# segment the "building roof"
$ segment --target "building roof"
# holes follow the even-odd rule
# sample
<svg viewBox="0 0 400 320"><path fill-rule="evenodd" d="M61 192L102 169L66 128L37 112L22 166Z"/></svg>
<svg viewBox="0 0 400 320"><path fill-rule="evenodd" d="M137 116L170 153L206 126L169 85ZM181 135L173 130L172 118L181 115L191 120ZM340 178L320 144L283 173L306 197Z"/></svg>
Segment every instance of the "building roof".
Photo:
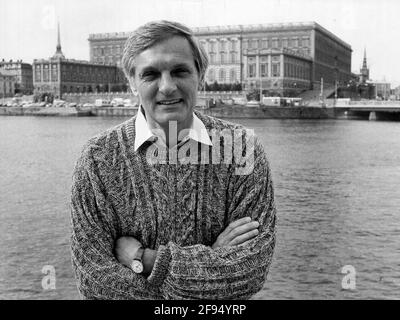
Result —
<svg viewBox="0 0 400 320"><path fill-rule="evenodd" d="M279 23L261 24L239 25L215 26L206 27L202 27L192 28L192 29L196 35L209 35L217 33L224 34L230 34L258 32L288 31L290 30L313 29L318 30L349 49L351 50L351 46L347 43L317 23L315 22L292 22L290 23Z"/></svg>
<svg viewBox="0 0 400 320"><path fill-rule="evenodd" d="M15 77L15 74L11 72L8 70L0 69L0 76L5 77L9 77L11 78Z"/></svg>
<svg viewBox="0 0 400 320"><path fill-rule="evenodd" d="M67 59L57 58L52 57L48 59L34 59L34 64L47 63L56 63L60 61L61 62L64 64L77 64L94 66L107 67L116 67L116 65L109 65L101 63L87 61L85 60Z"/></svg>
<svg viewBox="0 0 400 320"><path fill-rule="evenodd" d="M309 29L313 29L318 30L347 48L351 50L351 46L347 43L314 21L312 22L300 22L280 23L260 24L238 25L213 26L203 27L193 27L192 30L198 36L205 35L209 35L217 33L222 34L240 34L246 32L254 32L277 31L297 30L302 29L306 30ZM112 39L119 39L123 40L128 38L132 32L116 32L112 33L106 33L90 34L88 41L98 41Z"/></svg>

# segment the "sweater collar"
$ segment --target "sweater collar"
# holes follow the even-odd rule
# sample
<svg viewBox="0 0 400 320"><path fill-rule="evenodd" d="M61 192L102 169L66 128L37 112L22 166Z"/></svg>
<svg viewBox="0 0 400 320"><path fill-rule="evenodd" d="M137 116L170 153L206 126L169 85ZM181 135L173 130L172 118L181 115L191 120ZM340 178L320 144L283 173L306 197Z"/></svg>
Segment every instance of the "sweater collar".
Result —
<svg viewBox="0 0 400 320"><path fill-rule="evenodd" d="M144 115L144 111L140 105L135 122L135 134L134 151L137 151L146 141L155 142L159 138L163 139L162 137L158 137L151 129ZM193 121L190 129L189 130L188 134L180 139L178 146L183 144L189 140L193 140L207 145L212 146L212 143L209 136L206 128L203 122L198 118L193 111Z"/></svg>

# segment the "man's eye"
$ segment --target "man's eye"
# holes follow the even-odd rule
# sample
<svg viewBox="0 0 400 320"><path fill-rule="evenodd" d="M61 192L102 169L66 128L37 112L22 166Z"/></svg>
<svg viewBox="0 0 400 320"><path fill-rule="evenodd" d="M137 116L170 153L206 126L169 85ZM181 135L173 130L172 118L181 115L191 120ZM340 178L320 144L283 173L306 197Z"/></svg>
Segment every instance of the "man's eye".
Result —
<svg viewBox="0 0 400 320"><path fill-rule="evenodd" d="M146 80L144 81L149 81L154 80L157 76L158 75L154 72L146 72L141 75L141 79Z"/></svg>
<svg viewBox="0 0 400 320"><path fill-rule="evenodd" d="M189 73L189 70L182 68L181 69L177 69L173 71L173 73L179 76L180 75L185 75Z"/></svg>

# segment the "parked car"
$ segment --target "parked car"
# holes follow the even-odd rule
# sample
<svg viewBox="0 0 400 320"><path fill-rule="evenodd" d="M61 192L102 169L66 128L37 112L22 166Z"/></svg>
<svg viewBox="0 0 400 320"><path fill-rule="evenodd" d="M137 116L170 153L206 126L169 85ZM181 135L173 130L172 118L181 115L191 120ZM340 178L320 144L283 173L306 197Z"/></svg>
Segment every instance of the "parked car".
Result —
<svg viewBox="0 0 400 320"><path fill-rule="evenodd" d="M53 106L58 107L60 107L65 106L66 102L67 101L56 99L53 101Z"/></svg>
<svg viewBox="0 0 400 320"><path fill-rule="evenodd" d="M104 99L96 99L95 102L95 106L100 107L108 106L111 105L111 101Z"/></svg>
<svg viewBox="0 0 400 320"><path fill-rule="evenodd" d="M120 98L115 98L111 101L111 105L114 107L123 107L124 105L124 99Z"/></svg>

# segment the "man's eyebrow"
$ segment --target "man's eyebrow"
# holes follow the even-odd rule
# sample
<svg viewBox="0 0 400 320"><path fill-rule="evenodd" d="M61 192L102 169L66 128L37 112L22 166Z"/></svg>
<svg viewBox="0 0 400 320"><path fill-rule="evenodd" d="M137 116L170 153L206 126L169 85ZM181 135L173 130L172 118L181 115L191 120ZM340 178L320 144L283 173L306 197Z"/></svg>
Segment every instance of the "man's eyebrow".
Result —
<svg viewBox="0 0 400 320"><path fill-rule="evenodd" d="M173 68L175 69L180 68L189 68L190 70L190 65L189 65L185 63L179 63L175 65L174 66Z"/></svg>
<svg viewBox="0 0 400 320"><path fill-rule="evenodd" d="M146 72L153 71L157 71L157 68L156 68L152 66L146 66L148 67L144 67L141 71L139 75L141 75Z"/></svg>

